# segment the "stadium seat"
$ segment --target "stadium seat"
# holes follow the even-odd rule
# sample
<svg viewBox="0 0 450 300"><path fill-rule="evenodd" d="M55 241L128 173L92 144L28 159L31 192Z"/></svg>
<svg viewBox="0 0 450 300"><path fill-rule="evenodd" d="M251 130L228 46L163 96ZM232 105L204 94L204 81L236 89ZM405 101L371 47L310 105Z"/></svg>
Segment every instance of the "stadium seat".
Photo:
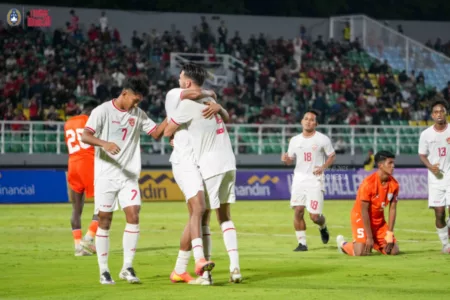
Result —
<svg viewBox="0 0 450 300"><path fill-rule="evenodd" d="M33 143L33 153L42 153L46 152L46 149L44 144L42 143Z"/></svg>
<svg viewBox="0 0 450 300"><path fill-rule="evenodd" d="M67 154L68 152L67 145L65 143L61 143L60 148L61 153L63 154Z"/></svg>

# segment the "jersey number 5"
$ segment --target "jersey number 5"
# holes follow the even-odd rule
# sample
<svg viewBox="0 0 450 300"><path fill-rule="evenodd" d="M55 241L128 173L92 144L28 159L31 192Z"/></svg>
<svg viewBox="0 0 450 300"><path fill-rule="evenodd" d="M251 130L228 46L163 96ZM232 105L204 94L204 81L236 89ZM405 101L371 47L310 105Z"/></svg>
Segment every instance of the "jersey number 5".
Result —
<svg viewBox="0 0 450 300"><path fill-rule="evenodd" d="M223 121L219 116L215 115L214 116L217 124L222 124L221 127L222 128L217 129L216 132L217 136L218 134L222 134L224 133L223 122Z"/></svg>
<svg viewBox="0 0 450 300"><path fill-rule="evenodd" d="M304 161L312 161L312 153L310 152L305 152L304 155Z"/></svg>
<svg viewBox="0 0 450 300"><path fill-rule="evenodd" d="M446 155L446 147L440 147L438 148L439 156L440 157L445 157Z"/></svg>
<svg viewBox="0 0 450 300"><path fill-rule="evenodd" d="M87 149L92 146L81 142L81 136L84 130L84 129L79 128L75 131L72 129L67 130L66 132L68 151L68 153L71 154L78 152L81 148L83 149Z"/></svg>

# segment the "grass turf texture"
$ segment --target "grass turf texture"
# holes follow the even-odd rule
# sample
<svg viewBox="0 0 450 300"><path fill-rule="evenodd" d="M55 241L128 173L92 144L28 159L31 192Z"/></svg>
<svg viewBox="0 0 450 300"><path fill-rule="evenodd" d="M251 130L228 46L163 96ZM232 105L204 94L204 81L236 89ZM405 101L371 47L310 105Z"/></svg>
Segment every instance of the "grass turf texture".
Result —
<svg viewBox="0 0 450 300"><path fill-rule="evenodd" d="M185 284L172 284L169 279L178 251L179 238L187 217L187 210L183 202L145 203L141 215L141 233L134 265L143 285L131 285L120 280L118 276L122 263L122 235L125 224L124 216L121 210L115 214L111 233L111 251L109 262L111 273L116 282L116 286L100 286L96 256L74 258L73 243L70 226L71 204L53 205L2 205L0 223L0 263L2 270L0 277L0 299L184 299L300 299L304 297L309 299L447 299L450 257L440 253L441 245L435 232L433 212L428 209L425 201L404 201L399 202L396 234L402 254L396 257L387 257L376 254L362 258L348 257L337 252L335 239L338 234L343 234L347 239L351 238L349 214L353 201L326 201L325 213L331 237L327 245L322 244L317 227L307 220L307 237L309 252L300 253L291 251L297 246L292 223L293 212L286 201L247 202L241 201L233 206L232 216L237 228L241 266L244 282L240 284L229 284L228 256L225 250L220 230L214 215L211 224L213 247L213 258L217 265L212 275L216 286L192 286ZM93 209L93 204L86 204L82 221L84 235L87 228ZM192 258L188 269L193 274Z"/></svg>

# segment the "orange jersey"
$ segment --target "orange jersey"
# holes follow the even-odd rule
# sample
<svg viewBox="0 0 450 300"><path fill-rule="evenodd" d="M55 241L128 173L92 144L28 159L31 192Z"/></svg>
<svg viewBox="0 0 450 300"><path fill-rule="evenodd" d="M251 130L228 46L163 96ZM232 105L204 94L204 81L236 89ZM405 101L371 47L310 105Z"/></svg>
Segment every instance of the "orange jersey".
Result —
<svg viewBox="0 0 450 300"><path fill-rule="evenodd" d="M89 158L94 159L95 150L93 146L85 144L81 142L81 136L84 130L86 124L89 117L86 115L80 115L71 118L66 122L64 127L65 137L65 141L68 148L69 158L69 163L75 161L82 159Z"/></svg>
<svg viewBox="0 0 450 300"><path fill-rule="evenodd" d="M383 187L377 171L364 179L358 189L356 200L352 210L352 218L356 220L362 217L361 213L362 205L362 201L369 201L369 215L372 228L373 227L381 226L385 223L384 210L389 205L390 201L397 201L397 197L399 192L399 184L391 175Z"/></svg>

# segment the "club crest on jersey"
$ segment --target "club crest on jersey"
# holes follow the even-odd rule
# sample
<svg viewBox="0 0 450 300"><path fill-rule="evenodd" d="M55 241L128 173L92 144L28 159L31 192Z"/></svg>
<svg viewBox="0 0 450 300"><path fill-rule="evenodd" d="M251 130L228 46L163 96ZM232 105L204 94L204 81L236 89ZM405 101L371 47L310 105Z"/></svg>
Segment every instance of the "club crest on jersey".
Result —
<svg viewBox="0 0 450 300"><path fill-rule="evenodd" d="M318 147L317 145L313 145L312 148L313 151L315 151L319 148Z"/></svg>
<svg viewBox="0 0 450 300"><path fill-rule="evenodd" d="M446 140L449 145L450 143L450 138L449 136Z"/></svg>
<svg viewBox="0 0 450 300"><path fill-rule="evenodd" d="M135 119L134 118L130 118L128 121L131 127L132 125L132 128L135 124Z"/></svg>

